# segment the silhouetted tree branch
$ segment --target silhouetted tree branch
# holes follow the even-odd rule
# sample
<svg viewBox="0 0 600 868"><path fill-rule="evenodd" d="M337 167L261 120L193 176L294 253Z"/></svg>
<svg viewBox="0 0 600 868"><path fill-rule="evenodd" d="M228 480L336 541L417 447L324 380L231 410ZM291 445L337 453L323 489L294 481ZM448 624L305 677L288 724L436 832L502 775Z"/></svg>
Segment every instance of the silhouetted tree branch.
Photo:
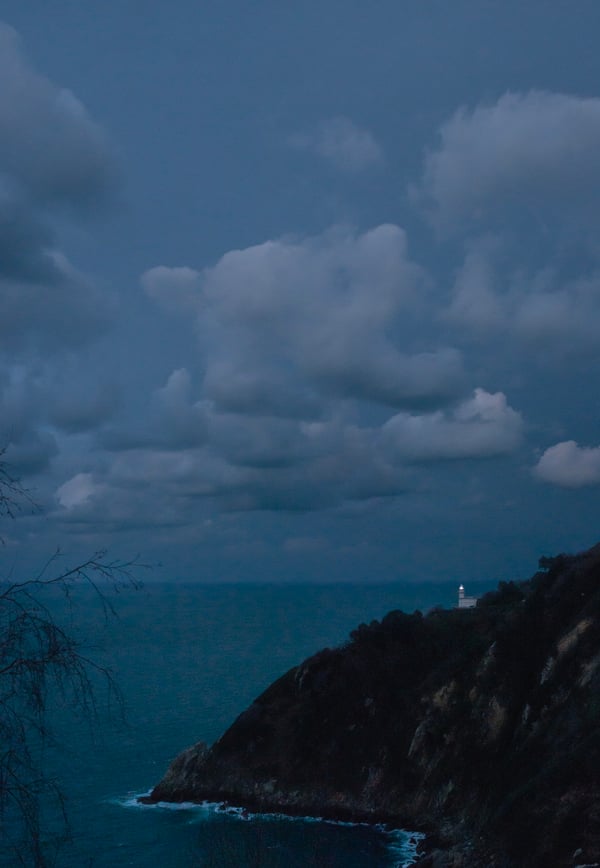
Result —
<svg viewBox="0 0 600 868"><path fill-rule="evenodd" d="M88 656L80 642L57 616L55 606L62 598L71 607L74 592L82 586L91 587L105 618L116 612L107 591L139 586L139 569L145 566L137 559L127 561L110 559L105 551L98 551L84 561L71 566L63 566L61 553L56 551L33 577L18 581L0 581L0 846L6 854L10 851L15 863L39 868L48 865L51 850L45 842L40 819L40 805L52 802L62 819L62 832L51 837L54 850L68 837L68 825L63 796L56 782L44 774L39 759L40 748L51 736L47 713L49 696L57 694L91 719L96 715L95 683L99 676L104 682L110 700L122 706L120 694L110 671ZM14 517L24 499L31 504L30 496L0 460L0 515Z"/></svg>
<svg viewBox="0 0 600 868"><path fill-rule="evenodd" d="M14 518L16 514L21 508L24 503L28 503L31 507L36 507L30 495L29 491L22 486L18 478L14 477L4 459L6 451L6 447L0 447L0 517L7 517Z"/></svg>

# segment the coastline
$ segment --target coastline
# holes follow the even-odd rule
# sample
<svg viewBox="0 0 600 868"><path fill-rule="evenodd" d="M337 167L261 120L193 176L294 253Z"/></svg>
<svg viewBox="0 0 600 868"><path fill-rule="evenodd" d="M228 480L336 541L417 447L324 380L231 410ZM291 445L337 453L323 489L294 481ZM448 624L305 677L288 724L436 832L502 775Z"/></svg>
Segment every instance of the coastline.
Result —
<svg viewBox="0 0 600 868"><path fill-rule="evenodd" d="M593 769L600 750L597 695L600 688L600 635L592 628L600 613L600 546L579 555L544 559L541 570L527 583L502 583L470 609L434 610L427 614L392 611L379 622L360 625L342 647L326 648L284 673L257 697L210 748L201 741L176 756L147 801L212 801L245 806L247 810L323 817L341 821L379 823L427 833L421 861L432 868L468 864L469 868L571 866L578 850L591 865L600 857L600 830L596 822L600 789Z"/></svg>
<svg viewBox="0 0 600 868"><path fill-rule="evenodd" d="M367 827L384 835L393 836L396 832L406 836L413 851L409 861L404 861L402 866L418 865L424 868L449 868L468 864L469 868L502 868L508 864L500 853L495 853L486 846L482 840L476 842L470 839L462 827L456 829L448 822L439 829L428 823L402 822L397 816L349 809L336 811L328 805L317 809L312 802L310 806L300 803L294 805L266 801L262 799L249 799L241 803L240 799L207 798L177 802L156 800L147 793L136 797L137 806L170 809L187 809L202 808L248 820L256 818L274 818L357 827Z"/></svg>
<svg viewBox="0 0 600 868"><path fill-rule="evenodd" d="M411 854L403 853L401 865L405 868L422 862L429 852L434 852L437 840L435 836L422 830L409 829L398 823L397 817L379 818L359 812L343 812L339 816L327 809L318 813L311 810L302 810L301 805L282 807L274 802L257 804L233 802L222 799L206 799L178 802L153 800L148 792L135 797L127 802L126 806L133 806L173 810L174 809L191 810L199 808L248 821L259 818L330 824L335 826L367 828L388 838L387 847L393 850L398 844L394 837L402 836L400 843L403 848L410 848Z"/></svg>

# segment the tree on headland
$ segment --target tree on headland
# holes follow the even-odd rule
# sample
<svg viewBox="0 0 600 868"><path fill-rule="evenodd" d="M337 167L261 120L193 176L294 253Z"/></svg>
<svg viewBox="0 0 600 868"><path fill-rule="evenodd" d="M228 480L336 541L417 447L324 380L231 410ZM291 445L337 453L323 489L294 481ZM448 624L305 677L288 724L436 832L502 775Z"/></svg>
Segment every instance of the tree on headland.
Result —
<svg viewBox="0 0 600 868"><path fill-rule="evenodd" d="M63 794L55 780L44 772L40 758L41 748L52 736L48 713L50 698L58 696L91 719L96 715L96 685L99 677L103 680L110 700L121 706L121 699L110 670L95 661L57 612L56 603L64 600L67 612L72 610L73 593L83 585L93 590L105 618L115 612L108 591L125 587L139 587L137 576L142 565L137 559L127 561L111 559L105 551L100 551L73 565L65 566L59 551L52 555L36 574L24 579L0 578L0 839L3 856L11 856L14 863L40 868L49 864L50 856L68 837L68 824ZM24 503L33 503L28 493L2 460L3 453L0 449L0 516L14 518ZM60 815L60 832L46 833L41 817L41 807L49 805Z"/></svg>

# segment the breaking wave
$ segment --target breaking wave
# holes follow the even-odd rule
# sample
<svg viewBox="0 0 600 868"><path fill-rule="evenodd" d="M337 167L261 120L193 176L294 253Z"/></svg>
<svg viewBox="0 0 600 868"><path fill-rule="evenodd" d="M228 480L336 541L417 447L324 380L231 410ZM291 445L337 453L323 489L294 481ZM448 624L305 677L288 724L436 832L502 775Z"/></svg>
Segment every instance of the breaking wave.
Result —
<svg viewBox="0 0 600 868"><path fill-rule="evenodd" d="M417 861L417 847L425 836L421 833L408 831L401 829L391 829L384 824L371 824L362 822L342 821L310 816L293 816L281 813L254 813L245 808L228 805L218 802L186 802L176 803L168 802L144 803L139 800L149 795L151 791L137 794L131 793L124 797L112 799L112 803L130 809L143 810L188 811L191 815L190 822L201 822L213 815L226 815L239 821L250 822L257 819L299 823L317 823L348 828L359 827L372 829L384 838L387 850L392 860L391 865L395 868L408 868Z"/></svg>

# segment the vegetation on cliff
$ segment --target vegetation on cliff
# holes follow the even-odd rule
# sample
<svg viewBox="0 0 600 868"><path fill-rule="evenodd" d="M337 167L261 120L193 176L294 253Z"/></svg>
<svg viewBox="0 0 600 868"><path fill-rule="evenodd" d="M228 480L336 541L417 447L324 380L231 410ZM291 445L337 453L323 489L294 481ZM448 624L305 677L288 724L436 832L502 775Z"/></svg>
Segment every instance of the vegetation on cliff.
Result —
<svg viewBox="0 0 600 868"><path fill-rule="evenodd" d="M257 809L390 821L444 836L447 847L462 858L468 850L469 865L570 865L600 862L600 554L599 546L580 555L541 560L539 572L527 583L503 583L470 610L434 610L427 615L392 612L381 621L358 627L344 647L321 651L277 680L248 708L210 749L200 743L179 756L152 793L151 800L225 800Z"/></svg>

